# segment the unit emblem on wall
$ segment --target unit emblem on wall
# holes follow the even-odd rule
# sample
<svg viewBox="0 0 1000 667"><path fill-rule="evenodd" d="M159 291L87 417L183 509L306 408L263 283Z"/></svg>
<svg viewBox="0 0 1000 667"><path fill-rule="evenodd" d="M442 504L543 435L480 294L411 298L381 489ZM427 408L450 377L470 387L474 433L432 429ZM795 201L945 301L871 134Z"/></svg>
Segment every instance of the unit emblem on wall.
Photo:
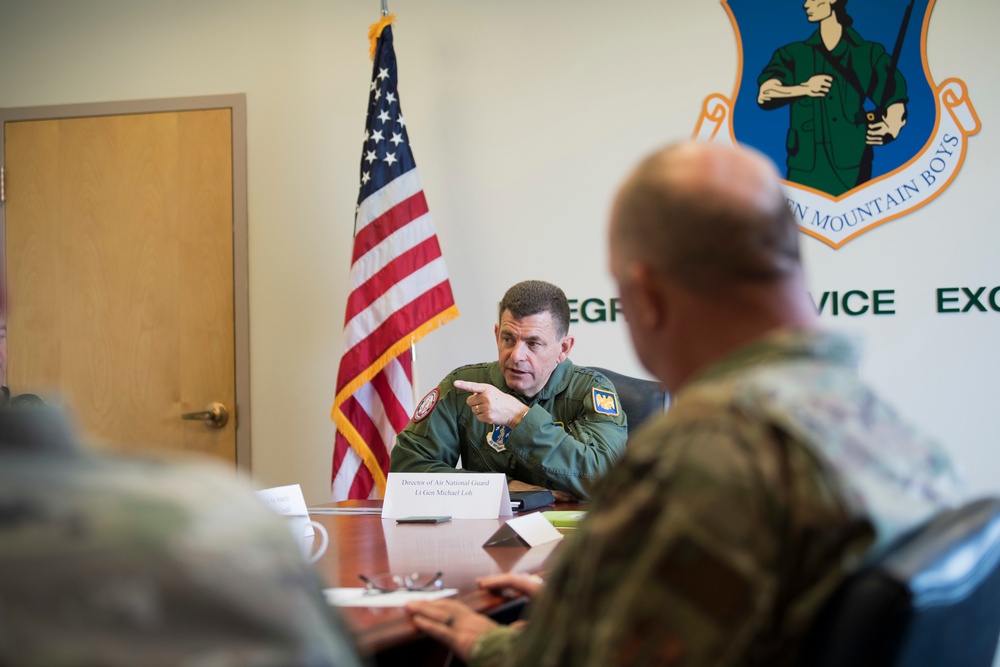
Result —
<svg viewBox="0 0 1000 667"><path fill-rule="evenodd" d="M695 133L697 140L747 144L770 156L784 173L788 203L802 231L837 249L866 231L925 205L946 189L962 167L969 137L980 130L980 122L963 81L952 77L937 85L931 80L926 55L927 30L934 0L806 0L803 4L774 0L722 0L736 33L741 65L734 95L713 94L706 99Z"/></svg>

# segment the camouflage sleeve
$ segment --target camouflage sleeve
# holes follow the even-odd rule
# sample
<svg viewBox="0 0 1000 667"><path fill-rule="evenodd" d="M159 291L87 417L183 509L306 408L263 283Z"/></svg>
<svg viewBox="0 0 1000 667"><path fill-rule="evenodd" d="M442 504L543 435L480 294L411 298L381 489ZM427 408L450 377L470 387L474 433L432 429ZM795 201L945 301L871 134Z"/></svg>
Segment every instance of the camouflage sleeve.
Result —
<svg viewBox="0 0 1000 667"><path fill-rule="evenodd" d="M521 629L509 626L501 626L481 636L474 645L468 667L501 667L504 663L504 659L513 652L521 634Z"/></svg>
<svg viewBox="0 0 1000 667"><path fill-rule="evenodd" d="M746 638L755 632L776 591L774 563L779 541L780 507L741 436L707 422L693 429L665 432L659 424L631 443L629 455L615 470L580 529L562 547L563 557L547 579L545 590L531 610L531 618L520 640L513 647L506 664L556 664L599 667L610 665L723 664L746 648ZM484 638L484 649L494 643L498 638Z"/></svg>

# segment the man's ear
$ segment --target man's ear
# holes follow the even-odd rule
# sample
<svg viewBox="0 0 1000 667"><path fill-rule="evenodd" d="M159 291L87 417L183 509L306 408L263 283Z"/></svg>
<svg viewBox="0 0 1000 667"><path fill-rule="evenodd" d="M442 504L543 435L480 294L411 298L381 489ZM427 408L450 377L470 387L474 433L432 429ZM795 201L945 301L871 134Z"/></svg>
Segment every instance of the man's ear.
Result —
<svg viewBox="0 0 1000 667"><path fill-rule="evenodd" d="M494 326L494 332L496 341L499 346L499 327L500 329L499 323L495 323Z"/></svg>
<svg viewBox="0 0 1000 667"><path fill-rule="evenodd" d="M568 357L576 339L572 336L566 335L560 342L561 350L558 359L560 363Z"/></svg>
<svg viewBox="0 0 1000 667"><path fill-rule="evenodd" d="M665 295L663 294L662 286L648 266L637 261L631 265L628 270L630 275L632 292L631 303L632 307L627 315L634 326L638 325L647 330L653 330L661 326L666 317Z"/></svg>

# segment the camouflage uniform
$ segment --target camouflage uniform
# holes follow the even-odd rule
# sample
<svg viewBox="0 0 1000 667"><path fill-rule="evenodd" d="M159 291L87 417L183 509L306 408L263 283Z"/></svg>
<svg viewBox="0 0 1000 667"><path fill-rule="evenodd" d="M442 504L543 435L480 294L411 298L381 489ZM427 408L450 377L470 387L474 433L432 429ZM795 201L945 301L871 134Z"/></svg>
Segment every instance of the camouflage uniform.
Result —
<svg viewBox="0 0 1000 667"><path fill-rule="evenodd" d="M678 392L668 414L632 436L626 457L599 488L589 514L565 544L522 634L505 626L483 636L474 648L471 666L514 665L593 667L616 665L790 665L816 610L843 576L874 543L879 545L939 508L960 501L960 486L946 456L934 445L918 436L857 379L850 345L834 335L791 331L771 335L708 369Z"/></svg>
<svg viewBox="0 0 1000 667"><path fill-rule="evenodd" d="M78 448L61 416L50 408L0 411L0 664L48 667L89 666L206 666L219 667L360 666L343 622L324 600L319 579L306 564L286 525L236 479L212 464L105 456Z"/></svg>
<svg viewBox="0 0 1000 667"><path fill-rule="evenodd" d="M454 389L453 382L459 380L490 384L523 402L524 398L508 388L497 361L462 367L449 374L428 397L438 392L435 405L425 398L418 407L415 417L398 437L391 454L390 470L396 472L453 472L460 456L464 470L475 472L504 472L509 479L568 492L579 498L588 498L593 483L604 476L625 451L627 424L611 382L599 373L564 360L555 369L545 386L536 397L525 403L531 408L515 429L481 423L465 402L470 392ZM431 411L421 416L421 410L431 405Z"/></svg>

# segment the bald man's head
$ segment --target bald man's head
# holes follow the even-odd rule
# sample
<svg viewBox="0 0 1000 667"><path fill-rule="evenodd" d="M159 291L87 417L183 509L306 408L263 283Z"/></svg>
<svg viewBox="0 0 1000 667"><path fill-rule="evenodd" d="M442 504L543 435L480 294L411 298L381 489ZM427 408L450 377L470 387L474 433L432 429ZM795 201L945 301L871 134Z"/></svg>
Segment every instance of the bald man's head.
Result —
<svg viewBox="0 0 1000 667"><path fill-rule="evenodd" d="M618 194L612 214L612 262L638 260L655 272L697 292L716 293L733 284L772 282L799 272L798 232L781 190L779 177L772 163L754 150L702 143L686 143L671 146L648 157L634 170Z"/></svg>

